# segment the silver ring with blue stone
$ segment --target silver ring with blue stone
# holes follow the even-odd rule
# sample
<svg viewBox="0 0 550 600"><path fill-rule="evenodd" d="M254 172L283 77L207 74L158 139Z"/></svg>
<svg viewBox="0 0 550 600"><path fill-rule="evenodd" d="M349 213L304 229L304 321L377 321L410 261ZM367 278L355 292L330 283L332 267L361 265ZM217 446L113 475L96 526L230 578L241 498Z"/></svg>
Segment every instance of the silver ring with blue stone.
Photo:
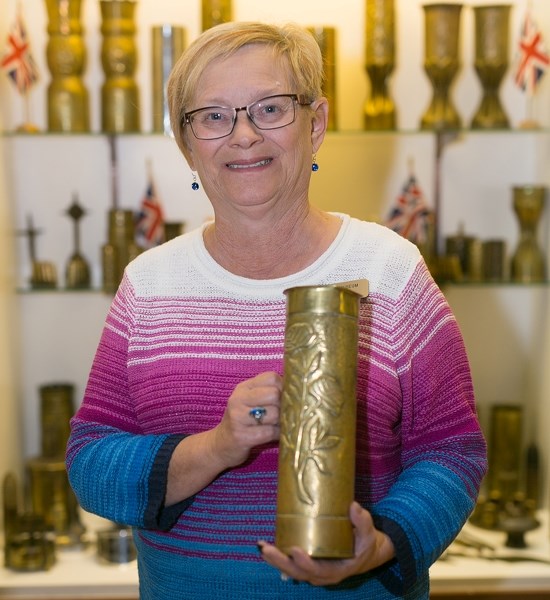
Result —
<svg viewBox="0 0 550 600"><path fill-rule="evenodd" d="M249 415L254 419L257 425L261 425L263 417L267 414L267 409L263 407L254 407L249 411Z"/></svg>

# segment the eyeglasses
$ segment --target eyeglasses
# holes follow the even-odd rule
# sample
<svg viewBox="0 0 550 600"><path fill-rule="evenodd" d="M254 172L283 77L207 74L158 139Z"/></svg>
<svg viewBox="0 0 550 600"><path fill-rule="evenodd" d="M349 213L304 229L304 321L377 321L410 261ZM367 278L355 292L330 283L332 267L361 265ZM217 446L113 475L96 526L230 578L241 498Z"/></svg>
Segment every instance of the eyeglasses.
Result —
<svg viewBox="0 0 550 600"><path fill-rule="evenodd" d="M284 127L294 122L296 117L296 105L305 106L311 103L304 95L290 94L269 96L243 107L233 108L213 106L196 109L184 114L182 120L182 125L189 124L195 137L201 140L212 140L222 138L230 135L235 127L238 112L244 110L252 123L260 130L271 130Z"/></svg>

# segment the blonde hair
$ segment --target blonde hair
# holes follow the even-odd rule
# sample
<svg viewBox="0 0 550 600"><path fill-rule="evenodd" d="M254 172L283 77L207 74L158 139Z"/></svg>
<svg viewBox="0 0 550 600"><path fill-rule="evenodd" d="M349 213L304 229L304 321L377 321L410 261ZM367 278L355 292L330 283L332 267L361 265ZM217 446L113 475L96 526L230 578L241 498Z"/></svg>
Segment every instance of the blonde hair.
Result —
<svg viewBox="0 0 550 600"><path fill-rule="evenodd" d="M214 60L228 58L244 46L254 44L261 44L271 47L276 58L286 59L290 69L290 79L295 88L292 92L302 94L313 101L322 95L323 71L323 61L319 45L307 29L296 24L274 25L257 22L229 22L211 28L202 33L188 48L174 66L167 83L167 99L172 130L177 143L182 152L185 146L185 135L182 121L185 113L193 108L191 104L201 76L205 68Z"/></svg>

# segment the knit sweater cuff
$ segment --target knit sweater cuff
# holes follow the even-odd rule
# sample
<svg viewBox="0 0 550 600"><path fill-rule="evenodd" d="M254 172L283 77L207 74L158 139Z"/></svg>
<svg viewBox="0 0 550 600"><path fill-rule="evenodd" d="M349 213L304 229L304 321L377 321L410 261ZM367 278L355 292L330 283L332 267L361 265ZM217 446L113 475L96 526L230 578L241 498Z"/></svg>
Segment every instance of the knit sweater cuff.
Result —
<svg viewBox="0 0 550 600"><path fill-rule="evenodd" d="M166 493L169 463L172 455L179 442L187 436L183 435L170 435L164 440L157 453L151 471L149 479L149 500L145 511L144 520L144 527L147 529L155 529L163 531L169 531L177 521L179 517L193 502L194 496L188 498L167 508L164 503Z"/></svg>
<svg viewBox="0 0 550 600"><path fill-rule="evenodd" d="M385 569L381 569L377 574L380 581L386 589L397 596L401 596L417 581L417 576L415 565L414 555L408 539L402 528L395 521L383 516L373 514L373 520L375 527L390 537L395 549L395 558L387 564Z"/></svg>

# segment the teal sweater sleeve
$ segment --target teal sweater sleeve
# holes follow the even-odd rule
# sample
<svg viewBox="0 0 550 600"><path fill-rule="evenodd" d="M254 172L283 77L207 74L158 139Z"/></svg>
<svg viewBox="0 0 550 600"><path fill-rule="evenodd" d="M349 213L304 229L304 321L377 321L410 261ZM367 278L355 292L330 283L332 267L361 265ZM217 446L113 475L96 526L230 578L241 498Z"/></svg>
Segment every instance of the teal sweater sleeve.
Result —
<svg viewBox="0 0 550 600"><path fill-rule="evenodd" d="M174 524L179 516L192 502L192 497L169 507L164 506L169 461L175 447L185 435L142 435L125 432L114 427L80 420L77 415L71 422L71 434L67 449L66 462L69 481L82 508L118 523L144 528L166 530Z"/></svg>

